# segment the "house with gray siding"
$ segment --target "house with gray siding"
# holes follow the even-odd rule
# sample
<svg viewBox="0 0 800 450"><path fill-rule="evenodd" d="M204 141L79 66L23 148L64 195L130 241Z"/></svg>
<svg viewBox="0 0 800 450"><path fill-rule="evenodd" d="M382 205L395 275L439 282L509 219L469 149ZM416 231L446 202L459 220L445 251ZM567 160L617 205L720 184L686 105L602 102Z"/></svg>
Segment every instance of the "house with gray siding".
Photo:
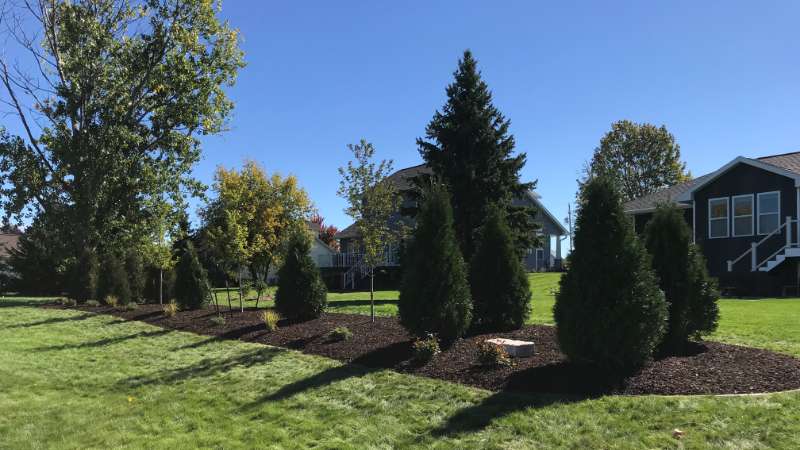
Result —
<svg viewBox="0 0 800 450"><path fill-rule="evenodd" d="M528 271L543 271L560 270L562 261L562 241L568 233L564 226L552 215L542 203L541 198L535 191L529 191L524 196L514 199L514 205L534 207L537 212L536 221L540 226L539 233L541 247L525 249L524 263ZM358 283L357 267L360 259L359 244L361 237L357 224L352 224L335 235L340 245L340 253L334 256L333 266L344 267L343 283L349 287L354 286ZM432 169L423 164L399 170L386 179L395 184L402 197L400 210L415 206L415 200L410 194L413 187L413 179L419 175L432 174ZM383 268L385 273L399 267L398 248L387 248ZM413 226L413 220L397 211L390 220L394 226Z"/></svg>

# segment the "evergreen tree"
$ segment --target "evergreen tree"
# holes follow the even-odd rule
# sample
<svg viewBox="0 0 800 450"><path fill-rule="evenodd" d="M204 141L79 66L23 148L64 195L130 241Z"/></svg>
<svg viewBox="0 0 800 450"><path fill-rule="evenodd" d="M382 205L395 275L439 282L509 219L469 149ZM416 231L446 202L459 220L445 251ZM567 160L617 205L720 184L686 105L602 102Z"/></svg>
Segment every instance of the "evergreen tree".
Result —
<svg viewBox="0 0 800 450"><path fill-rule="evenodd" d="M144 270L144 266L142 258L140 254L137 250L133 249L126 254L125 263L125 268L128 274L131 297L132 301L139 301L144 299L144 291L146 282L146 278Z"/></svg>
<svg viewBox="0 0 800 450"><path fill-rule="evenodd" d="M119 304L124 305L132 301L130 286L124 263L114 252L107 252L104 256L101 271L100 269L98 283L98 296L104 300L109 296L113 296L117 297Z"/></svg>
<svg viewBox="0 0 800 450"><path fill-rule="evenodd" d="M496 207L491 207L485 223L480 233L475 253L472 259L470 270L471 289L473 302L473 329L483 331L505 331L521 328L530 312L530 301L531 295L527 275L521 260L516 251L509 227L506 222L503 211Z"/></svg>
<svg viewBox="0 0 800 450"><path fill-rule="evenodd" d="M99 273L99 263L96 254L90 250L84 249L76 260L70 272L69 280L69 296L78 301L84 301L92 299L96 299Z"/></svg>
<svg viewBox="0 0 800 450"><path fill-rule="evenodd" d="M717 315L715 283L709 277L701 254L692 242L691 231L683 216L683 212L676 207L664 205L658 208L645 229L645 245L652 258L652 266L660 281L659 284L668 304L669 315L667 331L661 348L668 352L681 352L690 337L698 337L715 329Z"/></svg>
<svg viewBox="0 0 800 450"><path fill-rule="evenodd" d="M633 232L630 219L623 211L620 195L613 182L603 177L590 179L582 188L576 228L574 249L570 256L570 268L562 277L554 308L554 316L561 350L575 363L592 363L616 376L639 368L651 357L656 346L660 343L665 331L667 312L663 293L658 289L658 280L651 268L647 253Z"/></svg>
<svg viewBox="0 0 800 450"><path fill-rule="evenodd" d="M184 243L184 251L176 267L175 293L176 301L181 309L201 309L210 299L212 294L205 270L201 264L194 246L189 240Z"/></svg>
<svg viewBox="0 0 800 450"><path fill-rule="evenodd" d="M472 304L467 277L467 269L453 232L453 215L446 189L440 184L434 184L423 194L423 203L418 214L416 229L403 260L404 270L399 299L399 312L401 324L413 334L422 337L429 333L435 333L443 342L450 342L463 335L470 325L472 317Z"/></svg>
<svg viewBox="0 0 800 450"><path fill-rule="evenodd" d="M508 133L510 123L492 103L492 96L486 83L482 80L471 52L467 49L458 64L458 68L454 75L455 81L446 88L447 100L441 112L437 111L426 129L426 139L416 139L421 155L437 176L447 184L451 195L456 237L465 258L469 261L474 250L474 238L486 215L489 205L496 204L507 210L509 223L513 232L517 250L535 247L537 239L534 231L538 226L534 221L536 212L533 208L514 206L511 201L534 187L535 183L520 183L520 172L526 161L525 153L512 155L515 144L514 137Z"/></svg>
<svg viewBox="0 0 800 450"><path fill-rule="evenodd" d="M318 269L310 255L310 238L303 232L297 232L291 237L285 261L278 273L278 286L275 297L275 307L282 316L292 320L309 320L319 317L325 309L327 301L327 291Z"/></svg>

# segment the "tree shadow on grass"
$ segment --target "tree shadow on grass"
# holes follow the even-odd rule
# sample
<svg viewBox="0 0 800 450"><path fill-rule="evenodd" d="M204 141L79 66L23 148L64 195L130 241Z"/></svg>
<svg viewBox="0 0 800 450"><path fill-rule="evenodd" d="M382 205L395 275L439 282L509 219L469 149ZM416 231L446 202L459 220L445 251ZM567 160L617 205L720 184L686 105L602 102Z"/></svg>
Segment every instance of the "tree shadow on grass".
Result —
<svg viewBox="0 0 800 450"><path fill-rule="evenodd" d="M174 348L173 351L175 351L198 348L212 343L227 340L235 340L260 331L266 333L265 326L262 324L254 324L252 325L244 326L232 329L219 334L211 336L206 339Z"/></svg>
<svg viewBox="0 0 800 450"><path fill-rule="evenodd" d="M227 358L210 358L204 359L195 364L178 368L161 370L147 375L130 377L119 382L119 386L127 388L160 384L169 384L199 378L206 378L238 368L247 368L266 363L277 355L287 350L273 347L264 347Z"/></svg>
<svg viewBox="0 0 800 450"><path fill-rule="evenodd" d="M96 341L84 342L76 344L64 344L60 345L39 347L33 350L40 352L45 351L54 351L75 349L94 348L102 347L134 339L142 338L163 336L172 332L172 330L162 329L161 330L141 332L128 335L105 338Z"/></svg>
<svg viewBox="0 0 800 450"><path fill-rule="evenodd" d="M508 378L503 391L495 393L477 404L458 411L441 426L432 431L433 436L440 437L480 431L495 421L511 414L531 408L541 408L557 404L573 403L595 398L613 391L620 384L620 380L600 375L598 371L590 367L564 362L558 362L521 371L513 374Z"/></svg>
<svg viewBox="0 0 800 450"><path fill-rule="evenodd" d="M34 322L24 323L15 324L7 327L10 329L26 328L44 325L49 325L59 323L75 321L80 321L96 317L96 314L90 313L86 313L75 316L61 317L53 317L46 319ZM124 322L124 320L120 320L120 322Z"/></svg>
<svg viewBox="0 0 800 450"><path fill-rule="evenodd" d="M0 300L0 308L23 307L40 307L45 305L52 304L56 299L55 297L46 299L41 299L19 298L9 297L5 297Z"/></svg>
<svg viewBox="0 0 800 450"><path fill-rule="evenodd" d="M355 359L350 363L328 369L284 386L275 392L264 396L246 407L254 408L265 402L285 400L297 394L322 387L351 378L357 378L392 367L407 359L411 354L409 342L401 342L371 351Z"/></svg>

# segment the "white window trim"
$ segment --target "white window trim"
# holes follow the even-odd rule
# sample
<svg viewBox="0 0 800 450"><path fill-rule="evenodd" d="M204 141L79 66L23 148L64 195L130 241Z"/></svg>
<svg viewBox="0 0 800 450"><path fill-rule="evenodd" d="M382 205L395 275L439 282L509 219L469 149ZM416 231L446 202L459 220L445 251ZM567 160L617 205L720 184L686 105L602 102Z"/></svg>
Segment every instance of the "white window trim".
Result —
<svg viewBox="0 0 800 450"><path fill-rule="evenodd" d="M707 213L707 217L708 239L715 239L730 238L730 197L718 197L716 198L709 198L708 201ZM711 213L711 203L717 200L725 200L726 206L726 232L724 236L712 236L711 231L711 224L712 220ZM717 218L713 218L713 220L723 220L722 216Z"/></svg>
<svg viewBox="0 0 800 450"><path fill-rule="evenodd" d="M755 219L754 219L756 211L755 199L753 194L745 194L731 197L732 236L735 237L752 236L755 231ZM741 215L737 216L736 214L735 201L740 198L750 198L751 211L749 215ZM751 224L750 233L746 233L738 234L736 228L736 219L750 216Z"/></svg>
<svg viewBox="0 0 800 450"><path fill-rule="evenodd" d="M759 235L765 235L773 231L762 233L761 228L761 223L760 218L762 215L770 215L777 214L778 218L778 229L781 225L781 191L770 191L768 192L757 193L757 214L759 219L757 225ZM778 206L778 212L761 213L760 200L763 195L770 195L772 194L777 194L778 198L777 204Z"/></svg>

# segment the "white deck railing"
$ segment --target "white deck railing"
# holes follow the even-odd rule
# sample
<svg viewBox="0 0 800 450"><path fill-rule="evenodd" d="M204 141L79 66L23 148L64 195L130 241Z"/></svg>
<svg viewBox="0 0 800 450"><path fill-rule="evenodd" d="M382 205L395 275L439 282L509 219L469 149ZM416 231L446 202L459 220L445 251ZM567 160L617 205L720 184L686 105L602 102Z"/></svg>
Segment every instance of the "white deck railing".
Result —
<svg viewBox="0 0 800 450"><path fill-rule="evenodd" d="M781 252L787 249L800 245L800 221L789 216L787 216L784 223L768 234L758 242L752 242L750 248L735 259L727 261L727 266L728 272L732 271L735 264L749 254L751 263L751 271L755 271ZM758 248L769 239L785 229L785 244L779 248L767 257L762 259L759 263L758 252ZM798 243L792 243L792 224L797 224Z"/></svg>

